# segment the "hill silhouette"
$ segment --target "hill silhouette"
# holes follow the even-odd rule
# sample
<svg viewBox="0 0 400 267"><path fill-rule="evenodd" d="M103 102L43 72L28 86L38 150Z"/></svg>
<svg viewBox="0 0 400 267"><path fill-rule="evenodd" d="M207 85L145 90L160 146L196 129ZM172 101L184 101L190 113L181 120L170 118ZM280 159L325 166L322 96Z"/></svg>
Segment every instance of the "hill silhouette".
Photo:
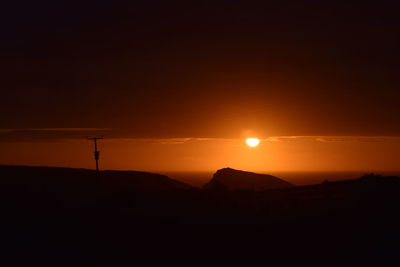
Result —
<svg viewBox="0 0 400 267"><path fill-rule="evenodd" d="M162 175L138 172L122 172L108 171L97 173L91 170L38 167L0 166L0 194L2 206L1 234L5 247L2 254L11 257L15 266L25 266L36 262L41 266L237 266L395 266L400 263L395 243L400 237L398 207L400 200L400 178L369 174L353 180L329 182L306 186L294 186L261 191L243 190L200 190L170 179Z"/></svg>
<svg viewBox="0 0 400 267"><path fill-rule="evenodd" d="M288 182L276 177L272 176L273 175L260 174L227 168L218 170L214 175L212 179L208 183L204 185L204 190L245 190L262 191L272 189L284 188L293 187L294 185Z"/></svg>
<svg viewBox="0 0 400 267"><path fill-rule="evenodd" d="M181 190L187 190L193 188L189 185L172 179L165 175L136 171L104 171L98 172L86 169L79 169L52 167L39 167L17 166L0 166L0 172L6 181L11 181L22 185L29 184L38 186L44 184L50 189L53 185L55 190L66 190L67 188L84 189L110 191L116 191L120 190L124 191L153 192L163 192Z"/></svg>

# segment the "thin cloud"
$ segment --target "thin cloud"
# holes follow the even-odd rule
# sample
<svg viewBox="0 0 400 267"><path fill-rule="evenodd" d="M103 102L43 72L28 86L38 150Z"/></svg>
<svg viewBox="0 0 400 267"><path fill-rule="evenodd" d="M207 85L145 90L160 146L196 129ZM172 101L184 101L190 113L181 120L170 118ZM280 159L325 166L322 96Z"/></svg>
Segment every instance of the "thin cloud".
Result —
<svg viewBox="0 0 400 267"><path fill-rule="evenodd" d="M342 142L346 141L346 138L340 137L316 137L316 139L315 140L319 142Z"/></svg>
<svg viewBox="0 0 400 267"><path fill-rule="evenodd" d="M320 136L316 138L316 141L321 142L380 142L395 141L399 141L400 137L398 136Z"/></svg>
<svg viewBox="0 0 400 267"><path fill-rule="evenodd" d="M113 138L105 139L106 142L126 142L147 143L155 144L170 145L176 145L185 144L191 142L196 142L217 141L230 141L239 140L237 139L213 138L201 138L190 137L186 138Z"/></svg>
<svg viewBox="0 0 400 267"><path fill-rule="evenodd" d="M71 140L78 139L86 138L86 136L94 134L107 134L112 130L108 128L27 128L25 129L0 129L0 142L46 142Z"/></svg>
<svg viewBox="0 0 400 267"><path fill-rule="evenodd" d="M308 141L327 142L379 142L392 141L396 141L400 140L400 136L273 136L261 140L271 142L286 142L303 141L310 140Z"/></svg>
<svg viewBox="0 0 400 267"><path fill-rule="evenodd" d="M33 129L28 129L26 130L37 131L43 131L68 132L83 132L100 131L109 131L112 129L108 128L36 128Z"/></svg>
<svg viewBox="0 0 400 267"><path fill-rule="evenodd" d="M227 138L205 137L195 137L143 138L139 138L131 137L129 133L124 133L117 129L105 128L38 128L16 129L5 129L0 129L0 142L42 142L73 141L84 140L87 136L94 135L104 135L106 142L125 142L146 143L166 145L180 145L192 142L236 142L242 140L242 138ZM286 143L306 141L323 142L375 142L400 141L400 136L270 136L259 139L264 142L269 142L273 143L282 142Z"/></svg>

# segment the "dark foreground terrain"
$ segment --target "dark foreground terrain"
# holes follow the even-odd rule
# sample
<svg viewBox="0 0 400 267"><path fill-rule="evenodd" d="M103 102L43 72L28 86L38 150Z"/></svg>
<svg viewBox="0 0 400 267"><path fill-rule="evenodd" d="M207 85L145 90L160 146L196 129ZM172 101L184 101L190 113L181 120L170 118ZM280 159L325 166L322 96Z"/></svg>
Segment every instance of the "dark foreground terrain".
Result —
<svg viewBox="0 0 400 267"><path fill-rule="evenodd" d="M222 189L203 191L173 180L165 176L138 172L96 172L85 170L49 168L0 166L2 214L1 238L2 242L2 266L400 266L400 221L398 217L400 209L400 178L369 175L353 180L323 183L318 185L286 188L255 192L251 191L230 191Z"/></svg>

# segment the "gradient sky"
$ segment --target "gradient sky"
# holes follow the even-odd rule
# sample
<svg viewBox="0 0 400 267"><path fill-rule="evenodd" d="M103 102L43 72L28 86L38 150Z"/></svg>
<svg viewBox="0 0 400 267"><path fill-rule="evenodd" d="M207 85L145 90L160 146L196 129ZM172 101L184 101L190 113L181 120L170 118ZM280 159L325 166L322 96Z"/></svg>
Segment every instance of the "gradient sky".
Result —
<svg viewBox="0 0 400 267"><path fill-rule="evenodd" d="M103 135L110 140L104 142L104 165L108 168L155 170L208 170L228 166L254 170L334 170L366 169L389 170L399 169L400 107L399 103L400 21L398 15L399 5L394 1L235 1L125 1L121 0L55 1L15 1L3 5L0 12L1 101L0 112L0 163L89 167L90 144L80 141L88 135ZM249 134L265 139L257 150L249 150L242 141Z"/></svg>

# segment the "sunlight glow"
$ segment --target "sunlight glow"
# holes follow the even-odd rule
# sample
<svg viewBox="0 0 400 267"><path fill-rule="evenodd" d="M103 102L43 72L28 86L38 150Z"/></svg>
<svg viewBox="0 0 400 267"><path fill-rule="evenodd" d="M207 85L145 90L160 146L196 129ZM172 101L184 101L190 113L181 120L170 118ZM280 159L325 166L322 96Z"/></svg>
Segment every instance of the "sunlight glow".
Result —
<svg viewBox="0 0 400 267"><path fill-rule="evenodd" d="M260 139L256 138L247 138L246 140L246 144L250 147L255 147L259 145L260 141Z"/></svg>

